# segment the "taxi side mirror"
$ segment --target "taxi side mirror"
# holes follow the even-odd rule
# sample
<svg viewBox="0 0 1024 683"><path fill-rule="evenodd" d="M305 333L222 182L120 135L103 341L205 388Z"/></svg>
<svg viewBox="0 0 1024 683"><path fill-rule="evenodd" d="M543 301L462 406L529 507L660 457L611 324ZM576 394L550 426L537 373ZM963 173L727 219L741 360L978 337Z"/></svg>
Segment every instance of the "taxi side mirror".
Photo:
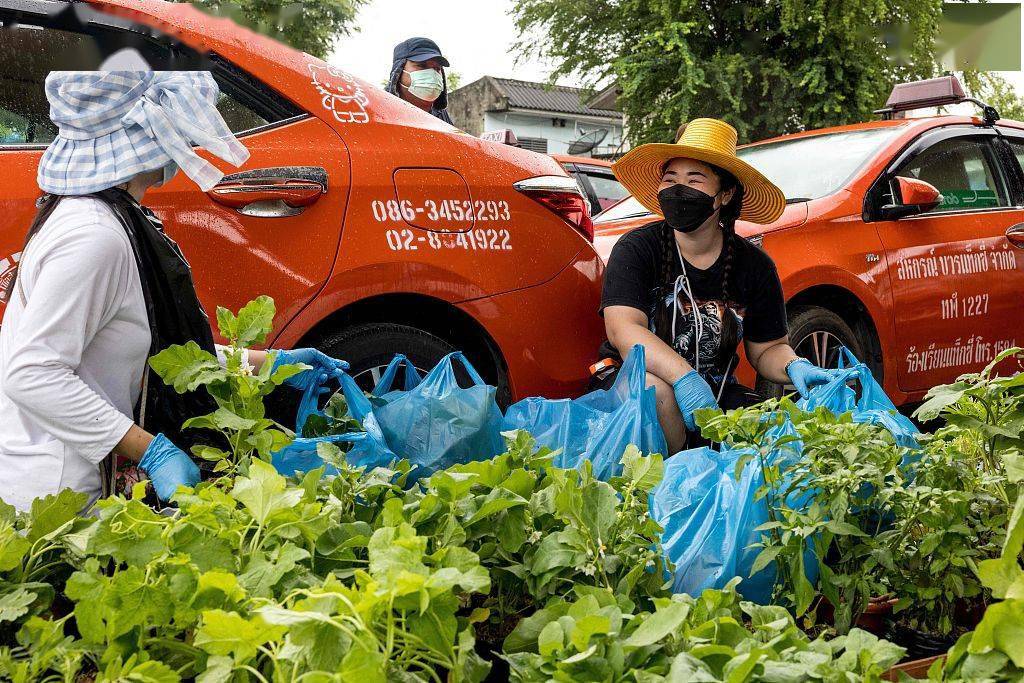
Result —
<svg viewBox="0 0 1024 683"><path fill-rule="evenodd" d="M894 220L924 213L933 209L940 204L942 199L941 194L934 186L927 182L919 179L897 176L893 179L895 193L899 202L880 207L881 216L883 219Z"/></svg>

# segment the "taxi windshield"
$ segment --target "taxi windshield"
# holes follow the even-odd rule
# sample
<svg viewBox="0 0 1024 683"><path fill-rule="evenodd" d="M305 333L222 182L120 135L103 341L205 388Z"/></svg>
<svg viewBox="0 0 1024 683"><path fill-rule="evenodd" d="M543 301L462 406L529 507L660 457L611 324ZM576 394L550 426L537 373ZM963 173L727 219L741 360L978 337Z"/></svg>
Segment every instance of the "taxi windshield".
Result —
<svg viewBox="0 0 1024 683"><path fill-rule="evenodd" d="M788 202L812 200L828 195L844 186L855 172L881 147L902 131L901 125L881 128L831 133L751 146L738 150L738 155L757 169L781 189Z"/></svg>

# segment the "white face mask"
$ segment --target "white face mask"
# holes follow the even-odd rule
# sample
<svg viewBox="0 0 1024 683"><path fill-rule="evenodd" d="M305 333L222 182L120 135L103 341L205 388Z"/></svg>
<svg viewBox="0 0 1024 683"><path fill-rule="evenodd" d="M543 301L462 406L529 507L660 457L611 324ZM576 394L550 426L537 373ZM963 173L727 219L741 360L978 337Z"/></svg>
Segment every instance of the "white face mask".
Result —
<svg viewBox="0 0 1024 683"><path fill-rule="evenodd" d="M444 85L442 74L436 70L428 68L423 70L413 71L404 70L404 73L408 74L410 79L410 86L404 86L413 96L425 101L433 102L441 95Z"/></svg>

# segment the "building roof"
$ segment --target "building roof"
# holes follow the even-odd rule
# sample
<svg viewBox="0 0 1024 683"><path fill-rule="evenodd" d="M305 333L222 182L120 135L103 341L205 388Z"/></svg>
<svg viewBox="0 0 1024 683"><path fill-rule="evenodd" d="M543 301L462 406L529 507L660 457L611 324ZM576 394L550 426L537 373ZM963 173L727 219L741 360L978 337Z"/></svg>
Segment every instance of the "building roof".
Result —
<svg viewBox="0 0 1024 683"><path fill-rule="evenodd" d="M567 86L553 85L503 78L491 77L498 89L507 99L509 108L527 109L619 119L623 118L620 112L612 110L590 108L581 98L588 93L582 89Z"/></svg>

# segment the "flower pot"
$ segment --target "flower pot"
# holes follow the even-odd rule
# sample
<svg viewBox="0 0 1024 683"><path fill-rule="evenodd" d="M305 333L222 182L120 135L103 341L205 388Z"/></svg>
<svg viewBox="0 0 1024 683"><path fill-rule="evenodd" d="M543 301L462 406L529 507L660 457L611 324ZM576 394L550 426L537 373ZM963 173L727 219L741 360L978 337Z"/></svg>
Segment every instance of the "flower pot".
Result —
<svg viewBox="0 0 1024 683"><path fill-rule="evenodd" d="M884 595L870 598L866 609L855 621L853 625L880 637L884 634L897 599L891 595ZM834 624L834 608L827 598L821 596L818 605L814 608L820 623Z"/></svg>
<svg viewBox="0 0 1024 683"><path fill-rule="evenodd" d="M885 638L907 649L907 657L915 660L919 660L944 655L955 643L957 638L955 632L945 635L926 632L912 628L900 623L893 623L885 632Z"/></svg>
<svg viewBox="0 0 1024 683"><path fill-rule="evenodd" d="M954 621L957 625L969 630L973 630L980 622L984 615L987 605L983 599L979 598L968 599L964 598L959 598L954 604Z"/></svg>
<svg viewBox="0 0 1024 683"><path fill-rule="evenodd" d="M901 672L912 679L926 679L929 669L934 662L944 657L946 655L938 655L922 659L918 659L904 662L894 666L883 675L883 679L889 681L899 681Z"/></svg>

